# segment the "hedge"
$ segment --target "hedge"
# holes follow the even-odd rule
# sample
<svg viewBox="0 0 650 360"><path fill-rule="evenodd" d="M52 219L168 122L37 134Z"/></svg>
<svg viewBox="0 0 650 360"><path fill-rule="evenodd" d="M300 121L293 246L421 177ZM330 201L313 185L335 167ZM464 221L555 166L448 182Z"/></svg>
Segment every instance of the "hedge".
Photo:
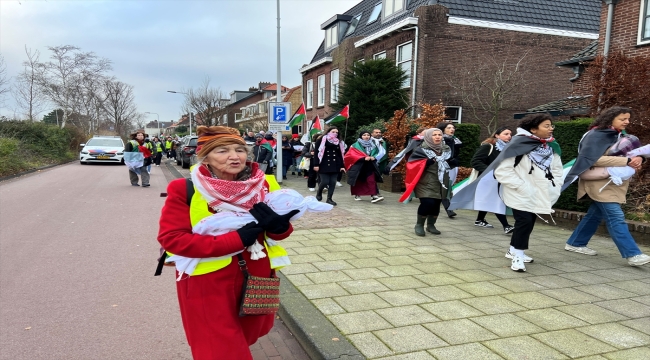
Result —
<svg viewBox="0 0 650 360"><path fill-rule="evenodd" d="M471 167L471 161L477 149L480 147L481 141L480 137L481 129L480 125L476 124L456 124L456 129L455 136L460 139L463 143L460 153L460 166L465 167Z"/></svg>
<svg viewBox="0 0 650 360"><path fill-rule="evenodd" d="M29 169L51 164L59 163L74 159L78 154L78 145L86 140L76 128L68 127L61 129L55 125L51 125L40 122L18 121L1 121L0 126L0 170L0 176L12 175Z"/></svg>
<svg viewBox="0 0 650 360"><path fill-rule="evenodd" d="M556 140L560 145L562 150L562 160L564 164L576 158L578 153L578 145L584 134L588 129L589 125L594 121L591 119L578 119L573 121L563 122L555 122L554 136ZM591 202L587 201L577 202L577 181L563 192L554 206L554 208L572 211L586 212Z"/></svg>

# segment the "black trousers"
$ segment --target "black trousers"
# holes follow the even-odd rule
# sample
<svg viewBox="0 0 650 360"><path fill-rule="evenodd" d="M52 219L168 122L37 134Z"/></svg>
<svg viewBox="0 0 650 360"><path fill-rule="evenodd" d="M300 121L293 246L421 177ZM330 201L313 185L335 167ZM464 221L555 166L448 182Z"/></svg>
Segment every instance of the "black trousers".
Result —
<svg viewBox="0 0 650 360"><path fill-rule="evenodd" d="M160 153L156 153L154 160L155 165L157 165L159 166L161 162L162 156L162 152L158 152Z"/></svg>
<svg viewBox="0 0 650 360"><path fill-rule="evenodd" d="M513 214L515 221L515 229L512 234L510 245L519 250L524 250L528 249L530 234L532 233L535 223L537 219L537 215L534 213L513 209Z"/></svg>
<svg viewBox="0 0 650 360"><path fill-rule="evenodd" d="M318 189L318 195L322 195L323 190L327 185L328 189L327 198L332 199L333 194L336 188L336 185L338 173L319 173L320 183Z"/></svg>
<svg viewBox="0 0 650 360"><path fill-rule="evenodd" d="M440 212L441 199L429 198L420 198L420 205L417 212L419 216L425 216L432 215L437 217Z"/></svg>
<svg viewBox="0 0 650 360"><path fill-rule="evenodd" d="M311 165L308 171L308 178L307 182L308 188L316 188L317 184L318 174L316 171L315 172L312 166Z"/></svg>
<svg viewBox="0 0 650 360"><path fill-rule="evenodd" d="M504 228L508 226L509 226L506 215L500 214L494 214L495 216L500 222ZM487 216L487 211L479 211L478 214L476 221L485 220L486 214Z"/></svg>

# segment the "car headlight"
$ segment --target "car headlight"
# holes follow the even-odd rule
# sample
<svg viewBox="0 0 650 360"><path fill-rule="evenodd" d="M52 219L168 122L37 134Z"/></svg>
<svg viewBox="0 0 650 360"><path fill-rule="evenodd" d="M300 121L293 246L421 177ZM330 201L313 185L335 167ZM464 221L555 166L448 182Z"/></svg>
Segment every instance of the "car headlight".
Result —
<svg viewBox="0 0 650 360"><path fill-rule="evenodd" d="M123 155L123 152L119 152L115 155Z"/></svg>
<svg viewBox="0 0 650 360"><path fill-rule="evenodd" d="M86 151L81 151L81 154L88 154L88 152Z"/></svg>

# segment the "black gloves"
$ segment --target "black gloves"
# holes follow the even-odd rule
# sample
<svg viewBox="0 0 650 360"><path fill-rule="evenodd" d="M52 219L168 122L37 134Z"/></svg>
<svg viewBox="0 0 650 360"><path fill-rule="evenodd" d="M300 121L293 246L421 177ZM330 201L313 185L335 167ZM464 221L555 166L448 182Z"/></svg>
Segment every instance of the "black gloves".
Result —
<svg viewBox="0 0 650 360"><path fill-rule="evenodd" d="M290 218L299 212L298 210L294 210L284 215L279 215L264 203L261 202L254 205L250 212L258 222L258 225L270 233L275 234L281 234L287 231L290 225Z"/></svg>
<svg viewBox="0 0 650 360"><path fill-rule="evenodd" d="M257 239L259 234L265 230L260 226L254 222L250 222L239 229L237 231L245 248L246 247L253 245Z"/></svg>

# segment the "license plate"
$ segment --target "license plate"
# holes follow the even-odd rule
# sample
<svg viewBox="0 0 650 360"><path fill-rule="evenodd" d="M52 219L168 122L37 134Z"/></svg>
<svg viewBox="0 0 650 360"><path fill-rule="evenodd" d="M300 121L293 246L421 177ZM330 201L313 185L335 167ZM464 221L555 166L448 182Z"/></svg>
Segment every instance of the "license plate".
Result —
<svg viewBox="0 0 650 360"><path fill-rule="evenodd" d="M106 160L111 158L108 156L98 156L95 158L103 160L106 159Z"/></svg>

